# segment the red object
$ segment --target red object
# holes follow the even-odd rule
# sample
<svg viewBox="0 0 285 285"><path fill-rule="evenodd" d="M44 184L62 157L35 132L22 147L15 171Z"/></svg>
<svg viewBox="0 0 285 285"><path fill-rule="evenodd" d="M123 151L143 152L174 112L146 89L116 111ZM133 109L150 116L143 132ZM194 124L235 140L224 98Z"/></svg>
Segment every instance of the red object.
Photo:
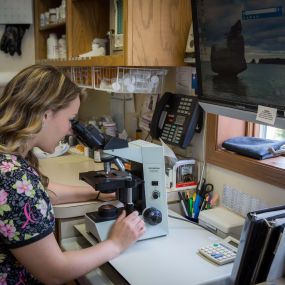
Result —
<svg viewBox="0 0 285 285"><path fill-rule="evenodd" d="M189 186L193 186L197 185L197 182L193 181L189 181L191 182L184 182L176 183L176 188L185 187Z"/></svg>

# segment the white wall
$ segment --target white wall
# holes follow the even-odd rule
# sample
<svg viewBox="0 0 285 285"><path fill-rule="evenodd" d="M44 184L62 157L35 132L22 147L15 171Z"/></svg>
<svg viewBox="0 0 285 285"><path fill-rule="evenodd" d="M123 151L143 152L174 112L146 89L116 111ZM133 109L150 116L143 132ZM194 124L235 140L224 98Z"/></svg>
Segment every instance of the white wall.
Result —
<svg viewBox="0 0 285 285"><path fill-rule="evenodd" d="M285 205L285 189L280 188L251 178L228 170L218 167L214 165L208 164L206 174L207 172L207 181L213 184L215 189L221 195L222 194L224 185L230 186L234 188L240 192L246 193L263 201L269 206Z"/></svg>

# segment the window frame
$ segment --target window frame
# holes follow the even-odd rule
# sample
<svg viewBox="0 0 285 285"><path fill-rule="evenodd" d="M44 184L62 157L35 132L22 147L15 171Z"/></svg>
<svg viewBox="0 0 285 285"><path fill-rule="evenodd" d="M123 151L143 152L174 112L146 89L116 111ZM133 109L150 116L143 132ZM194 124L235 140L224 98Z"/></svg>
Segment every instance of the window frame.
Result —
<svg viewBox="0 0 285 285"><path fill-rule="evenodd" d="M258 125L234 119L219 116L212 114L207 114L207 120L206 125L207 129L206 136L206 149L205 154L207 163L208 163L233 171L278 187L285 188L285 157L283 156L262 160L258 160L237 154L226 150L221 147L221 143L226 139L235 136L247 135L252 136L258 134Z"/></svg>

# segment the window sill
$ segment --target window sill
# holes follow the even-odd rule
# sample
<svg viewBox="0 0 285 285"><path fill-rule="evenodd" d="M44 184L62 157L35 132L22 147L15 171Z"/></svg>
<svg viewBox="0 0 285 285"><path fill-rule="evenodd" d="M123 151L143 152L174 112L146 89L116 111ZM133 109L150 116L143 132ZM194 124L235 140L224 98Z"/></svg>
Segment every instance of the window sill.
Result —
<svg viewBox="0 0 285 285"><path fill-rule="evenodd" d="M263 160L258 160L254 159L244 156L222 149L219 145L219 131L218 116L210 114L208 114L207 123L206 153L206 160L207 162L253 178L276 186L278 187L285 188L285 157L279 157Z"/></svg>

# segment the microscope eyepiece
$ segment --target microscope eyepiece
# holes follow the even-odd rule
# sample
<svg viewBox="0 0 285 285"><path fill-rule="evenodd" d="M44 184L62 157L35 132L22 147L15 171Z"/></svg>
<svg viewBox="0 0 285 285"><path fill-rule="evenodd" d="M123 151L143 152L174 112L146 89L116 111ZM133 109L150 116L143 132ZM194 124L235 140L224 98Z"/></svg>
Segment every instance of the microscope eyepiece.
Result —
<svg viewBox="0 0 285 285"><path fill-rule="evenodd" d="M73 120L70 120L72 128L73 131L76 137L85 145L91 148L95 149L99 149L104 147L106 142L105 143L105 138L103 134L94 126L90 124L86 126L81 123L75 119L71 119Z"/></svg>

